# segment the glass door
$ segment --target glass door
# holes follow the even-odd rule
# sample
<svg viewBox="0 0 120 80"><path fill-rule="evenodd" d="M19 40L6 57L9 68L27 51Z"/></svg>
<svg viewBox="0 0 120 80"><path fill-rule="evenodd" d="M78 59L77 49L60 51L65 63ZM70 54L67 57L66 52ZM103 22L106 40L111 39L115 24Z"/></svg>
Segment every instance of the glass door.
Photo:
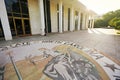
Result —
<svg viewBox="0 0 120 80"><path fill-rule="evenodd" d="M23 19L23 25L25 33L25 35L31 34L30 24L28 19Z"/></svg>
<svg viewBox="0 0 120 80"><path fill-rule="evenodd" d="M13 18L9 18L9 22L12 35L13 36L17 36L16 26L15 28L14 24L14 19Z"/></svg>
<svg viewBox="0 0 120 80"><path fill-rule="evenodd" d="M14 19L15 23L16 31L17 36L25 36L29 34L30 36L31 32L30 26L29 19L25 18L17 18L19 19Z"/></svg>
<svg viewBox="0 0 120 80"><path fill-rule="evenodd" d="M9 19L10 27L12 35L13 36L26 36L26 34L29 35L27 34L31 34L30 25L29 24L29 20L28 5L28 0L4 0L5 2L7 12Z"/></svg>
<svg viewBox="0 0 120 80"><path fill-rule="evenodd" d="M15 24L17 35L18 36L24 35L22 24L22 20L20 19L15 19Z"/></svg>

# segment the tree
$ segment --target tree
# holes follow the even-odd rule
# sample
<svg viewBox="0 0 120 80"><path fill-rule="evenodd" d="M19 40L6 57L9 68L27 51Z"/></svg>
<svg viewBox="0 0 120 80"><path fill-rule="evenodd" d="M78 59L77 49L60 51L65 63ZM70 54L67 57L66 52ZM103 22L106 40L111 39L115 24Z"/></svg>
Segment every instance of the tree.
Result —
<svg viewBox="0 0 120 80"><path fill-rule="evenodd" d="M119 20L115 22L115 26L116 24L115 29L116 29L120 30L120 18Z"/></svg>
<svg viewBox="0 0 120 80"><path fill-rule="evenodd" d="M105 24L104 25L104 26L108 26L109 25L109 21L115 17L114 12L112 11L110 12L109 12L103 15L102 17Z"/></svg>
<svg viewBox="0 0 120 80"><path fill-rule="evenodd" d="M98 19L97 21L96 19L94 26L98 28L98 27L101 28L99 27L104 27L105 24L103 20L102 19Z"/></svg>
<svg viewBox="0 0 120 80"><path fill-rule="evenodd" d="M120 19L116 17L114 18L109 21L109 25L113 27L117 26L116 25L116 21L120 20Z"/></svg>
<svg viewBox="0 0 120 80"><path fill-rule="evenodd" d="M120 22L120 8L119 10L113 11L111 11L105 14L100 18L96 20L95 21L95 27L106 27L110 25L111 26L116 28L117 30L119 25L120 27L119 22L120 24L119 20Z"/></svg>

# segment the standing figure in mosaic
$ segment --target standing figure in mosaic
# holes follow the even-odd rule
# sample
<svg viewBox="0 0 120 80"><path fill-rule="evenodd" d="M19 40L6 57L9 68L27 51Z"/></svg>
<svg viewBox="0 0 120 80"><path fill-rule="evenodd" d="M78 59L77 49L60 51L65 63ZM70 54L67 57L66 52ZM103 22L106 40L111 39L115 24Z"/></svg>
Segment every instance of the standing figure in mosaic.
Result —
<svg viewBox="0 0 120 80"><path fill-rule="evenodd" d="M60 54L62 55L59 55L52 59L46 66L44 70L44 73L48 76L52 78L54 80L78 80L77 77L76 77L74 72L72 68L68 62L68 59L67 59L65 54Z"/></svg>

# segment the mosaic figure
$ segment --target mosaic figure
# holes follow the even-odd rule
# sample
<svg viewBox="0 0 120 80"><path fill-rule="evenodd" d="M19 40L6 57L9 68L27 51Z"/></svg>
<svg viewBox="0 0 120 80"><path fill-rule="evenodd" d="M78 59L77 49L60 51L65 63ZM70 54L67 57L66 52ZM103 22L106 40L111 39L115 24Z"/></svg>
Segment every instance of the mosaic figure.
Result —
<svg viewBox="0 0 120 80"><path fill-rule="evenodd" d="M89 62L83 58L79 55L79 56L74 52L68 49L68 53L64 54L61 54L53 58L46 66L43 72L45 72L43 73L50 77L54 80L100 80L100 78L98 77L96 78L95 76L97 75L93 74L95 72L91 72L95 70L93 70L93 66L92 63Z"/></svg>
<svg viewBox="0 0 120 80"><path fill-rule="evenodd" d="M60 54L62 55L59 55L52 59L46 66L44 70L44 73L50 77L55 80L76 80L77 77L76 77L74 72L72 68L68 62L68 61L65 55L64 54Z"/></svg>

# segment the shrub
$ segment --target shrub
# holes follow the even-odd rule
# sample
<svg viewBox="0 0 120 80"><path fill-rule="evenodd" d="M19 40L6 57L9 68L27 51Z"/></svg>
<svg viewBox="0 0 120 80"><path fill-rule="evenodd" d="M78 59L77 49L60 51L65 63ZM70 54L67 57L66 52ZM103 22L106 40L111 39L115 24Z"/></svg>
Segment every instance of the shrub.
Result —
<svg viewBox="0 0 120 80"><path fill-rule="evenodd" d="M116 17L114 18L109 21L109 25L113 27L117 26L116 25L116 23L119 19L120 21L120 19Z"/></svg>
<svg viewBox="0 0 120 80"><path fill-rule="evenodd" d="M120 20L119 20L115 22L115 29L116 29L120 30Z"/></svg>
<svg viewBox="0 0 120 80"><path fill-rule="evenodd" d="M115 29L120 30L120 26L115 26Z"/></svg>

